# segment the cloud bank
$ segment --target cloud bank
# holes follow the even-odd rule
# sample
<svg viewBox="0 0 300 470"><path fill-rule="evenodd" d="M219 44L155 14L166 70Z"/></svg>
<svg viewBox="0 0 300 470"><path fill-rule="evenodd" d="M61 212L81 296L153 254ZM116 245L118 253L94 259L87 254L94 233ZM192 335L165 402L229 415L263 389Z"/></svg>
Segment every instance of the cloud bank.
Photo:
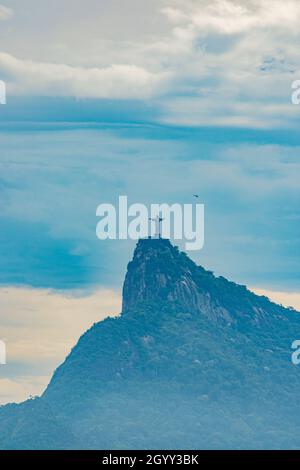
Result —
<svg viewBox="0 0 300 470"><path fill-rule="evenodd" d="M257 0L234 1L230 0L188 1L172 0L156 1L152 3L129 1L128 7L135 11L134 21L130 16L123 15L123 22L118 21L124 7L116 0L107 8L93 0L87 0L85 9L79 3L72 7L72 19L62 12L59 29L50 11L48 16L49 30L45 20L45 11L37 9L37 15L30 31L25 31L20 22L25 14L21 8L15 21L16 35L25 34L28 39L23 47L13 42L3 41L0 57L0 74L7 80L9 95L34 95L99 99L137 99L154 104L159 110L156 121L164 124L186 126L202 126L206 125L263 128L272 128L296 126L299 120L298 108L291 105L291 83L300 76L299 66L300 52L297 46L300 36L298 26L300 18L300 3L296 0L279 1ZM66 10L70 5L69 0L63 0ZM40 23L45 25L43 32L36 26ZM41 51L40 40L46 45ZM16 7L21 4L16 0Z"/></svg>
<svg viewBox="0 0 300 470"><path fill-rule="evenodd" d="M10 401L21 401L26 399L31 395L40 394L47 384L55 368L64 360L83 332L97 322L108 316L117 315L121 309L121 299L119 294L112 290L98 289L88 294L79 290L67 293L59 293L51 290L9 287L0 289L0 338L5 341L7 350L7 364L0 367L0 405Z"/></svg>
<svg viewBox="0 0 300 470"><path fill-rule="evenodd" d="M70 66L63 64L39 63L31 61L26 61L18 59L8 54L0 53L0 68L6 77L11 77L9 92L13 94L26 94L42 96L72 96L78 98L111 98L118 99L145 98L153 93L163 81L163 77L149 72L141 67L133 65L123 65L113 64L105 68L87 68Z"/></svg>

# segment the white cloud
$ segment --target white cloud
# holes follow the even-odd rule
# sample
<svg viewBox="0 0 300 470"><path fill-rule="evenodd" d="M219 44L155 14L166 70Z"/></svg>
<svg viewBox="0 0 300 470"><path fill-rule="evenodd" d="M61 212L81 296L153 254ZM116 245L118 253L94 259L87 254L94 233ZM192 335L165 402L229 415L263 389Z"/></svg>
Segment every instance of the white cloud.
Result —
<svg viewBox="0 0 300 470"><path fill-rule="evenodd" d="M195 28L195 33L200 32L204 33L211 32L216 32L222 34L232 34L245 33L254 29L269 28L282 28L287 29L294 28L297 32L300 16L300 6L297 0L288 0L284 2L277 0L270 1L268 0L246 0L238 2L234 0L201 0L197 2L182 0L175 2L179 8L169 7L162 8L162 11L174 24L189 23Z"/></svg>
<svg viewBox="0 0 300 470"><path fill-rule="evenodd" d="M189 1L174 0L162 11L173 26L173 39L168 42L170 48L178 50L177 41L183 42L185 46L172 64L176 80L170 83L173 93L161 101L163 123L191 126L211 125L262 128L274 128L298 125L299 107L291 105L291 82L300 75L299 67L300 55L299 49L296 45L299 40L300 2L292 0L286 2L262 0L229 1L231 0Z"/></svg>
<svg viewBox="0 0 300 470"><path fill-rule="evenodd" d="M40 394L50 378L55 368L61 363L82 334L94 323L99 321L108 316L117 315L121 309L121 298L119 294L111 290L100 289L88 295L78 291L68 294L42 289L8 287L0 289L0 338L5 341L7 350L7 364L0 366L0 404L9 401L20 401L26 399L30 395ZM19 371L16 375L16 365ZM30 371L28 377L25 371Z"/></svg>
<svg viewBox="0 0 300 470"><path fill-rule="evenodd" d="M0 5L0 20L6 20L11 18L14 14L13 10L12 9L7 7L3 5Z"/></svg>
<svg viewBox="0 0 300 470"><path fill-rule="evenodd" d="M0 75L7 77L9 94L17 94L122 99L120 98L156 99L155 103L162 114L161 122L179 125L222 125L264 128L294 126L298 119L299 107L291 105L291 82L300 77L300 51L297 45L299 41L300 4L298 0L258 0L197 0L156 0L152 2L128 0L128 11L135 11L134 19L124 14L124 5L117 1L103 12L99 3L94 0L87 0L84 5L75 4L71 18L62 13L60 20L61 27L57 27L57 18L49 10L47 26L41 30L40 26L45 14L44 9L38 10L28 29L23 9L19 7L17 29L0 44L5 53L0 53ZM21 33L27 38L25 42L15 40ZM66 12L71 4L70 0L63 0Z"/></svg>
<svg viewBox="0 0 300 470"><path fill-rule="evenodd" d="M72 96L80 98L144 98L151 95L162 83L165 76L152 73L141 67L131 64L113 64L105 68L92 68L76 67L63 64L45 63L17 59L11 55L4 53L0 53L0 71L10 77L7 81L10 92L17 94L24 94L54 96Z"/></svg>

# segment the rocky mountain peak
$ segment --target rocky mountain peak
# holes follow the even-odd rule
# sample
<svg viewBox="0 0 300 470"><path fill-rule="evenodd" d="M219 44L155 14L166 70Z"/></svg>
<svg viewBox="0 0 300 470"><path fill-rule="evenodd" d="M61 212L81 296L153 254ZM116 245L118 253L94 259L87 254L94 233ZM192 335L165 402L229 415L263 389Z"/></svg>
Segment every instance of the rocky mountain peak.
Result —
<svg viewBox="0 0 300 470"><path fill-rule="evenodd" d="M123 288L123 303L122 314L139 309L145 303L157 304L166 303L171 307L179 311L195 314L202 314L214 321L232 324L241 321L248 320L252 323L258 324L262 321L268 321L270 311L282 314L282 309L270 302L267 298L257 296L243 286L229 281L223 277L216 277L213 273L194 263L186 254L182 252L167 239L157 238L141 239L137 244L132 261L128 265L127 271Z"/></svg>
<svg viewBox="0 0 300 470"><path fill-rule="evenodd" d="M172 245L169 240L160 238L151 239L141 239L137 244L132 261L128 265L128 267L123 288L123 303L122 312L125 313L130 310L132 310L142 302L149 301L154 302L171 300L182 301L184 287L190 279L190 274L182 262L180 254L177 248ZM178 291L180 284L182 287L182 296L175 296L175 291Z"/></svg>
<svg viewBox="0 0 300 470"><path fill-rule="evenodd" d="M133 260L129 263L123 289L123 302L122 313L134 310L146 302L166 302L177 310L193 313L204 313L211 317L218 317L230 321L230 316L225 309L212 303L209 290L211 278L215 279L212 273L197 265L176 247L171 244L168 239L144 239L139 241L134 252Z"/></svg>

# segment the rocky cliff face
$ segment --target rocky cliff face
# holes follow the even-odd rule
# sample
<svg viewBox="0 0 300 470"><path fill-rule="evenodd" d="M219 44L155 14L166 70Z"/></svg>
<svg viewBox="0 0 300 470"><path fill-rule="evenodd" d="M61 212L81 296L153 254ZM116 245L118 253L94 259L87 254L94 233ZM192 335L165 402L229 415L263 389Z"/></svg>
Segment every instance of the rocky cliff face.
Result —
<svg viewBox="0 0 300 470"><path fill-rule="evenodd" d="M123 301L122 312L126 313L138 308L146 302L167 302L177 310L206 316L211 320L230 324L243 320L258 324L263 320L268 322L268 313L271 304L263 297L256 296L244 287L228 281L224 277L216 278L213 273L197 265L182 252L175 247L166 239L144 239L139 241L134 253L133 260L129 263L123 289ZM282 310L276 306L277 314L282 314ZM274 303L271 308L274 315Z"/></svg>
<svg viewBox="0 0 300 470"><path fill-rule="evenodd" d="M139 241L135 250L133 260L129 263L123 289L123 301L122 312L125 313L135 308L146 301L156 302L157 301L172 301L180 307L189 310L195 310L194 300L198 295L198 289L194 282L191 270L186 262L183 263L177 249L171 245L170 241L166 239L146 239Z"/></svg>

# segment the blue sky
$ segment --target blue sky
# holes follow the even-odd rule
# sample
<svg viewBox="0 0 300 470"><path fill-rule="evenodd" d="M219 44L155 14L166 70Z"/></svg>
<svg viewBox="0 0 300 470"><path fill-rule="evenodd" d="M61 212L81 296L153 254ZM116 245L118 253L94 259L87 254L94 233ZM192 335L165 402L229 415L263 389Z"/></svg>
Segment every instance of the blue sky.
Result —
<svg viewBox="0 0 300 470"><path fill-rule="evenodd" d="M2 152L1 167L1 283L61 289L91 287L101 284L120 288L127 262L134 247L134 242L100 241L95 237L95 211L98 204L104 202L117 203L119 194L127 194L130 203L173 202L192 202L192 193L198 192L206 207L206 228L205 247L201 252L191 255L200 263L239 282L271 289L295 290L299 288L299 189L298 134L282 132L214 128L186 129L147 124L135 125L130 122L118 125L106 124L45 124L16 125L17 129L1 131Z"/></svg>
<svg viewBox="0 0 300 470"><path fill-rule="evenodd" d="M206 209L204 250L190 255L199 263L218 274L270 294L276 300L298 306L300 297L299 274L300 132L300 107L291 104L291 83L300 77L299 23L300 6L297 0L276 1L182 0L110 0L63 0L50 2L12 0L0 5L0 79L7 84L7 104L0 107L0 267L0 337L5 337L10 348L11 360L0 372L0 402L23 398L30 393L40 392L54 369L83 330L107 314L116 314L120 307L120 292L127 264L134 248L134 242L99 241L96 237L96 207L103 202L116 203L119 195L126 194L132 203L191 202L193 193L198 193ZM70 328L70 309L77 312ZM51 323L52 307L59 313Z"/></svg>

